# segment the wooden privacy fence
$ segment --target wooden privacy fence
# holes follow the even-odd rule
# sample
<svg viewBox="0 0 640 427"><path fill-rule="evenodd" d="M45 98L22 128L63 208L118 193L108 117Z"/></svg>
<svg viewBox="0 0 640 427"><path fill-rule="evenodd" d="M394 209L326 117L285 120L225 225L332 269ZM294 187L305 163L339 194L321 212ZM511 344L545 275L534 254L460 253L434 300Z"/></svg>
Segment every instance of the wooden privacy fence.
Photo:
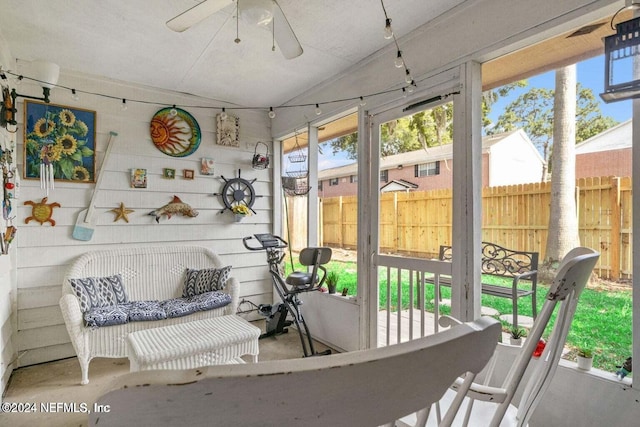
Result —
<svg viewBox="0 0 640 427"><path fill-rule="evenodd" d="M596 249L602 253L595 271L600 277L615 280L631 278L632 249L631 244L631 177L596 177L579 179L576 184L576 194L581 244ZM451 245L452 217L452 189L437 190L403 193L381 193L379 236L381 251L437 259L439 245ZM551 182L483 188L482 213L482 239L520 251L537 251L543 260L546 245L549 215ZM320 199L321 223L320 228L321 244L350 249L355 249L357 245L357 196L346 196ZM292 224L299 223L296 214L289 216Z"/></svg>

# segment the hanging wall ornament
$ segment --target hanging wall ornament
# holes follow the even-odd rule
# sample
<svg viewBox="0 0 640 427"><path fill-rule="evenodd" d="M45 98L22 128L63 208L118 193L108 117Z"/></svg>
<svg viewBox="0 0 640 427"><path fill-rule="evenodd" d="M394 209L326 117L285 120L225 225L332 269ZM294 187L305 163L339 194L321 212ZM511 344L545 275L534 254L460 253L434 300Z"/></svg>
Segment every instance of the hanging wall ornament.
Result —
<svg viewBox="0 0 640 427"><path fill-rule="evenodd" d="M257 142L254 150L254 154L252 160L252 165L253 169L264 169L268 168L269 164L269 152L268 145L263 142ZM259 152L258 148L262 145L264 146L264 153Z"/></svg>
<svg viewBox="0 0 640 427"><path fill-rule="evenodd" d="M164 108L158 111L153 117L150 124L150 130L151 138L156 148L165 154L174 157L186 157L196 151L200 144L201 140L201 133L200 128L195 118L187 112L179 108L174 107L172 108Z"/></svg>
<svg viewBox="0 0 640 427"><path fill-rule="evenodd" d="M241 172L239 168L237 178L232 178L228 180L223 176L221 177L225 182L221 193L214 193L214 195L221 196L224 207L220 212L221 213L228 209L232 212L234 212L233 208L240 205L245 205L253 214L257 214L252 208L257 197L263 197L260 195L256 195L252 184L256 181L256 177L251 181L241 178Z"/></svg>
<svg viewBox="0 0 640 427"><path fill-rule="evenodd" d="M28 206L32 206L32 211L31 216L25 218L25 223L28 224L32 220L39 222L42 226L45 222L49 222L53 226L57 225L56 224L55 220L52 219L53 209L57 207L61 207L60 203L55 202L51 203L47 203L48 198L44 197L40 202L26 201L24 204Z"/></svg>

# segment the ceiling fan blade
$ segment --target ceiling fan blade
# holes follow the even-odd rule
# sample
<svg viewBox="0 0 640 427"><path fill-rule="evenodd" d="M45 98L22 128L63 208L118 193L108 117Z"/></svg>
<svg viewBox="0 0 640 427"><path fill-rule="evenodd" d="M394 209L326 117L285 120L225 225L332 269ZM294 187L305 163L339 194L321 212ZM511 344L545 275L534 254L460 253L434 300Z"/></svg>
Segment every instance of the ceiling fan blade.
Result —
<svg viewBox="0 0 640 427"><path fill-rule="evenodd" d="M275 40L284 57L287 59L292 59L299 56L303 53L303 49L284 14L278 3L274 0L276 6L273 10L274 16L274 23L273 28Z"/></svg>
<svg viewBox="0 0 640 427"><path fill-rule="evenodd" d="M205 0L200 3L190 8L166 22L166 25L172 30L178 32L182 32L184 31L225 7L233 2L233 0Z"/></svg>

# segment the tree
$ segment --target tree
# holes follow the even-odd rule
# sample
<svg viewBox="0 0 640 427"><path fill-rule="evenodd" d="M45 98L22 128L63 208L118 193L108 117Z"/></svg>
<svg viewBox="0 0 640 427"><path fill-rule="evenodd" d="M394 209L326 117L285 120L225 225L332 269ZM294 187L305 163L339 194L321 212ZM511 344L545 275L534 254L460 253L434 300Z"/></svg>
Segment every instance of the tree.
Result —
<svg viewBox="0 0 640 427"><path fill-rule="evenodd" d="M554 170L551 179L551 196L549 225L545 257L541 271L541 278L552 278L559 262L573 247L579 246L578 225L575 198L575 154L576 132L576 66L574 64L556 70L553 129Z"/></svg>
<svg viewBox="0 0 640 427"><path fill-rule="evenodd" d="M382 125L381 132L382 147L380 152L382 157L439 145L451 143L452 139L452 124L453 118L452 103L448 103L409 116L388 122ZM357 159L357 132L328 141L333 153L346 152L350 159Z"/></svg>
<svg viewBox="0 0 640 427"><path fill-rule="evenodd" d="M498 119L495 127L489 130L489 135L523 128L532 141L539 149L547 164L547 168L543 171L542 181L547 180L548 174L552 167L552 154L555 92L551 89L539 88L531 88L506 107L504 112ZM575 143L581 142L617 124L614 119L602 115L599 105L591 89L585 88L578 84L576 89L577 93L577 109L574 118L576 124Z"/></svg>

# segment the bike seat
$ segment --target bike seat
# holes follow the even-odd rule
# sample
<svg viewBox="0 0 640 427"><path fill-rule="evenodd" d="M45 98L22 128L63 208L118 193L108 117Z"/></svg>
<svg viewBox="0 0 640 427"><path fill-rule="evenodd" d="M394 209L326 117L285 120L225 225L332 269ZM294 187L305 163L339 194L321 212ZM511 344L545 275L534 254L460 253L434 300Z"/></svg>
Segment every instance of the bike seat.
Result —
<svg viewBox="0 0 640 427"><path fill-rule="evenodd" d="M313 286L313 273L301 272L296 271L290 274L286 279L286 283L297 288L307 288Z"/></svg>

